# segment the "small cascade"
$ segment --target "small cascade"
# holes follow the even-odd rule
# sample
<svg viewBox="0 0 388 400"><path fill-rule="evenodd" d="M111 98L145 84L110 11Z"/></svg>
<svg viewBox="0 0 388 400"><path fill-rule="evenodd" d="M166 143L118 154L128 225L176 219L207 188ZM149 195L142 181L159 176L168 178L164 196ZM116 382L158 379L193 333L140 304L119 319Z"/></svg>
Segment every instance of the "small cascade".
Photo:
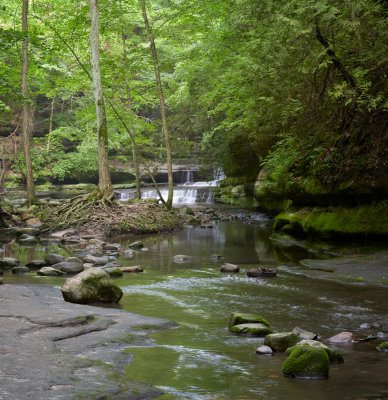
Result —
<svg viewBox="0 0 388 400"><path fill-rule="evenodd" d="M223 177L222 175L215 173L215 180L211 181L200 181L194 182L194 169L183 170L184 174L182 177L183 182L174 187L173 200L174 205L210 204L213 202L212 193L212 188L218 186L220 181ZM117 198L123 202L135 197L135 189L120 189L115 191ZM145 188L141 190L142 195L142 199L154 198L158 199L157 191L153 188ZM165 187L160 187L159 189L164 199L166 200L168 196L168 189Z"/></svg>

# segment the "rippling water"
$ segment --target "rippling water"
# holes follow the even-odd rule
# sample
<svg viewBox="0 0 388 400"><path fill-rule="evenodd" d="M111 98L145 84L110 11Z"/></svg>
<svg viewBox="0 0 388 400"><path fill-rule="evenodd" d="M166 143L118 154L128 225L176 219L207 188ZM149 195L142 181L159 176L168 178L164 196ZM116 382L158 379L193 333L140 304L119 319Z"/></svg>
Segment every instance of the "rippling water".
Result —
<svg viewBox="0 0 388 400"><path fill-rule="evenodd" d="M355 344L339 348L345 359L345 364L330 366L330 379L323 381L292 380L281 376L281 368L286 354L277 352L273 357L256 356L255 350L264 340L259 338L241 337L230 334L226 327L232 311L256 312L268 319L275 331L287 331L297 326L316 332L324 339L342 331L356 331L359 325L365 322L387 322L386 303L388 290L380 287L360 286L317 280L281 271L276 278L259 279L246 277L244 272L234 275L222 275L218 269L223 262L237 263L244 269L260 264L273 266L295 264L302 258L312 258L302 250L295 252L275 250L268 238L271 231L271 221L262 214L253 214L250 219L216 223L212 229L193 227L172 234L147 236L142 239L148 251L138 251L134 258L120 261L125 265L141 265L146 272L138 274L128 274L116 280L125 293L120 305L128 311L171 320L179 324L176 328L152 334L152 347L131 347L130 350L136 356L125 372L132 378L151 383L164 391L163 400L176 399L315 399L388 399L387 373L388 367L388 355L376 352L376 342ZM8 277L11 282L27 282L61 284L62 278ZM191 256L187 262L174 262L173 256L180 254ZM43 248L28 257L42 256L48 250ZM216 253L223 256L222 260L212 261L211 255ZM14 247L20 256L28 256L23 249ZM125 246L132 238L121 242Z"/></svg>

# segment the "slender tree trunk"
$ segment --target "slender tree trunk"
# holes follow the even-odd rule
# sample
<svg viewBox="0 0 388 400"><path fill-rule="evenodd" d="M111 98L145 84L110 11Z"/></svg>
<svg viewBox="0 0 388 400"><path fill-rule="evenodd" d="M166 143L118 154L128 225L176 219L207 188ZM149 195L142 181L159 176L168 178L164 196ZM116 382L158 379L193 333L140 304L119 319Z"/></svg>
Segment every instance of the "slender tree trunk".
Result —
<svg viewBox="0 0 388 400"><path fill-rule="evenodd" d="M97 0L89 0L90 22L90 59L93 90L95 103L98 139L99 171L99 188L103 195L109 197L113 196L113 191L109 169L108 156L108 140L107 125L101 77L99 50L99 21Z"/></svg>
<svg viewBox="0 0 388 400"><path fill-rule="evenodd" d="M27 196L29 204L35 203L36 201L35 189L33 177L32 164L30 149L31 135L31 125L28 101L28 43L27 39L24 39L22 45L22 65L21 88L21 93L23 98L22 115L22 121L23 143L25 166L26 170L27 192ZM23 0L22 21L22 30L24 33L28 33L28 0Z"/></svg>
<svg viewBox="0 0 388 400"><path fill-rule="evenodd" d="M132 146L133 160L135 172L136 180L136 198L141 199L141 195L140 172L139 163L137 155L138 155L138 150L134 131L131 123L129 129L129 134L132 142ZM125 76L125 81L127 100L127 105L132 115L133 114L131 98L130 86L128 76L128 68L126 54L127 56L126 45L126 36L124 30L124 26L123 19L121 19L122 30L121 35L122 33L123 55L123 60ZM121 16L123 15L122 8L122 4L120 1L120 6Z"/></svg>
<svg viewBox="0 0 388 400"><path fill-rule="evenodd" d="M48 153L50 149L51 135L53 123L54 106L55 102L55 94L52 99L50 112L49 127L48 137L47 146L47 151Z"/></svg>
<svg viewBox="0 0 388 400"><path fill-rule="evenodd" d="M150 43L154 65L156 79L160 103L163 130L166 148L167 156L168 180L168 198L166 204L169 210L172 206L173 194L173 180L172 165L171 146L168 128L166 113L164 96L161 81L160 73L159 69L159 65L155 41L152 35L147 15L145 0L141 0L142 11L145 25L147 31L148 39Z"/></svg>

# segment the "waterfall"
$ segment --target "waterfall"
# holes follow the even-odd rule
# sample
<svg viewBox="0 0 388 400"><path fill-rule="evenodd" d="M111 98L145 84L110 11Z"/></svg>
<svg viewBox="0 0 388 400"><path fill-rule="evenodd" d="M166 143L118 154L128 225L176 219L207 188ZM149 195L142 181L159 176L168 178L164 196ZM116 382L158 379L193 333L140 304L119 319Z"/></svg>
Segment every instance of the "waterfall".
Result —
<svg viewBox="0 0 388 400"><path fill-rule="evenodd" d="M179 205L210 204L213 202L212 193L212 188L218 186L220 181L224 176L215 171L214 175L216 179L212 181L200 181L194 182L194 169L188 169L181 172L184 172L183 177L184 182L174 187L173 200L173 205ZM118 200L125 201L135 197L135 189L119 189L115 191ZM153 188L145 188L141 190L142 199L154 198L158 198L157 191ZM160 187L159 189L164 199L166 200L168 196L168 188L164 187Z"/></svg>

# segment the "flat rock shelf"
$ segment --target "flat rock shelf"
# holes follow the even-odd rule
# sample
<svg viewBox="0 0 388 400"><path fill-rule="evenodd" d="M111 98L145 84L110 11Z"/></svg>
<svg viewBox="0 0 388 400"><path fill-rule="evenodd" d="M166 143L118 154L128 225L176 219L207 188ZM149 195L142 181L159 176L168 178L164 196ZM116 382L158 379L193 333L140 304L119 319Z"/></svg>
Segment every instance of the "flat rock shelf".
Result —
<svg viewBox="0 0 388 400"><path fill-rule="evenodd" d="M0 285L0 399L99 399L103 398L116 399L148 399L158 397L163 393L149 385L132 380L124 374L124 368L129 365L133 357L127 349L132 345L147 345L149 332L173 327L174 323L161 319L142 316L117 309L72 304L64 301L59 288L40 285Z"/></svg>

